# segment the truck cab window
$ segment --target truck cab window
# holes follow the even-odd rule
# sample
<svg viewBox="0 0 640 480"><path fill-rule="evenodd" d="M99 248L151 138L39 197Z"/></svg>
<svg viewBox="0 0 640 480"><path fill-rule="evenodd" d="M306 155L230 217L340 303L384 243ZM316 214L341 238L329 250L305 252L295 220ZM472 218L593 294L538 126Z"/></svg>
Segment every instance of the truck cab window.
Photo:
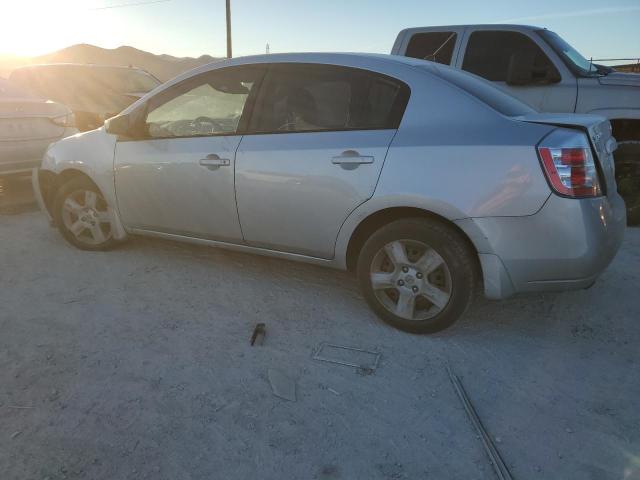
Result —
<svg viewBox="0 0 640 480"><path fill-rule="evenodd" d="M474 31L470 37L466 49L462 69L491 81L507 81L510 63L518 56L531 58L532 66L532 81L543 81L548 78L560 76L557 70L548 57L532 39L522 33L507 31Z"/></svg>
<svg viewBox="0 0 640 480"><path fill-rule="evenodd" d="M443 32L435 32L419 33L412 36L407 47L405 55L409 57L427 60L447 65L451 64L452 57L457 37L455 32L441 31Z"/></svg>

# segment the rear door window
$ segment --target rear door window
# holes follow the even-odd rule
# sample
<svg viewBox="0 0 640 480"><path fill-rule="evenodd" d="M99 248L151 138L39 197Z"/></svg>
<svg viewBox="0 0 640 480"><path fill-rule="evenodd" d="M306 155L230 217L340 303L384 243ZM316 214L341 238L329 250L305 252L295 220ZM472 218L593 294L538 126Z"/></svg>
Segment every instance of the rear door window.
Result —
<svg viewBox="0 0 640 480"><path fill-rule="evenodd" d="M443 64L450 65L457 37L456 32L435 32L417 33L412 36L406 49L405 56L432 61Z"/></svg>
<svg viewBox="0 0 640 480"><path fill-rule="evenodd" d="M6 80L0 78L0 98L26 98L31 96L27 91L21 88L11 84Z"/></svg>
<svg viewBox="0 0 640 480"><path fill-rule="evenodd" d="M491 81L506 81L512 56L518 53L528 53L534 56L534 81L537 74L542 80L552 71L559 75L553 64L547 56L531 38L519 32L499 31L475 31L470 35L463 61L462 69L480 76Z"/></svg>
<svg viewBox="0 0 640 480"><path fill-rule="evenodd" d="M398 127L409 97L409 87L397 79L360 69L327 65L309 64L276 64L271 66L264 82L249 129L249 133L267 133L383 129L394 129Z"/></svg>

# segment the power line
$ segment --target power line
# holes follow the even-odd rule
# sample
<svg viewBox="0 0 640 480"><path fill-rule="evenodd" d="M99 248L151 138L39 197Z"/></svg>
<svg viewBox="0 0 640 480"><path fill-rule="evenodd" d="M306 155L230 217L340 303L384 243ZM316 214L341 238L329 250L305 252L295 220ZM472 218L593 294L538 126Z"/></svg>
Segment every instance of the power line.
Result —
<svg viewBox="0 0 640 480"><path fill-rule="evenodd" d="M227 58L232 58L232 48L231 25L231 11L230 0L226 0L226 23L227 45Z"/></svg>
<svg viewBox="0 0 640 480"><path fill-rule="evenodd" d="M121 8L140 6L155 4L164 3L172 1L173 0L150 0L152 1L147 1L132 3L114 5L101 7L91 8L88 10L103 10Z"/></svg>

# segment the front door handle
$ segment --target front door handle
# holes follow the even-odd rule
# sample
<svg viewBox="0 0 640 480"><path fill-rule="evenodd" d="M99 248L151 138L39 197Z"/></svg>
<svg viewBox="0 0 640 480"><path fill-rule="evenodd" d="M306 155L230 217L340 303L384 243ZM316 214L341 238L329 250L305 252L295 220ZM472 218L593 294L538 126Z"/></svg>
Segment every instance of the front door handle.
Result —
<svg viewBox="0 0 640 480"><path fill-rule="evenodd" d="M362 164L370 164L374 162L374 156L360 155L356 150L345 150L341 155L332 157L332 163L337 164L346 169L353 169Z"/></svg>
<svg viewBox="0 0 640 480"><path fill-rule="evenodd" d="M226 158L221 158L216 154L209 154L204 158L199 160L199 164L208 168L212 169L216 169L222 166L230 166L230 159Z"/></svg>

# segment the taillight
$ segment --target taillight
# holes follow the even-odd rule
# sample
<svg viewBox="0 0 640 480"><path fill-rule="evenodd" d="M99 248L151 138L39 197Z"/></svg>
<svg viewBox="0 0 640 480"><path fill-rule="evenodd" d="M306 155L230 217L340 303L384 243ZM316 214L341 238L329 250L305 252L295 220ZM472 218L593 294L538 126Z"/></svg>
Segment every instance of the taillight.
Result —
<svg viewBox="0 0 640 480"><path fill-rule="evenodd" d="M596 166L589 146L561 147L556 148L545 146L538 147L544 171L553 189L559 194L571 197L592 197L601 195L601 189Z"/></svg>
<svg viewBox="0 0 640 480"><path fill-rule="evenodd" d="M75 118L73 113L68 113L70 114L66 114L59 116L51 118L51 121L55 124L59 126L66 127L75 127Z"/></svg>

